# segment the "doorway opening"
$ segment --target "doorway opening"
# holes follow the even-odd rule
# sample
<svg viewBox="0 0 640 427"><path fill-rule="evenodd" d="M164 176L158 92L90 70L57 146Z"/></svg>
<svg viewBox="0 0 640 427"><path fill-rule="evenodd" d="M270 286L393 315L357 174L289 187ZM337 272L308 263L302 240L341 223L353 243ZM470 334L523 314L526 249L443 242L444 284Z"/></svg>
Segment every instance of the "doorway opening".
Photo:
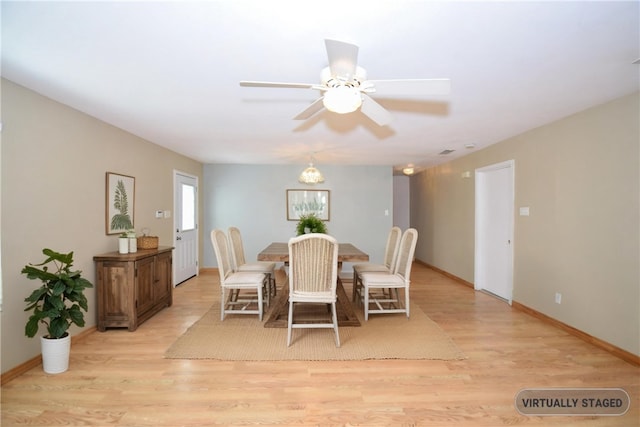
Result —
<svg viewBox="0 0 640 427"><path fill-rule="evenodd" d="M514 161L510 160L475 170L475 289L485 291L500 298L511 304L513 287L513 260L514 196Z"/></svg>

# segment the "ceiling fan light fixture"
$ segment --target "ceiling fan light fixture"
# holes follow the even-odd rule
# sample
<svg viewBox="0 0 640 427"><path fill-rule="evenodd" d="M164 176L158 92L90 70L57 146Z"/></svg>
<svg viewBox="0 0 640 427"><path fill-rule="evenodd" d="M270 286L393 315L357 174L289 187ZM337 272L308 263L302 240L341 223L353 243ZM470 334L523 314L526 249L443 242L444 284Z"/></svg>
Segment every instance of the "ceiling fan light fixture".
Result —
<svg viewBox="0 0 640 427"><path fill-rule="evenodd" d="M300 183L314 185L312 184L323 183L324 181L324 177L318 169L313 166L313 163L309 163L309 165L300 175L298 180Z"/></svg>
<svg viewBox="0 0 640 427"><path fill-rule="evenodd" d="M344 114L352 112L358 109L362 104L362 98L359 89L343 85L333 87L327 90L323 98L323 103L327 110L340 114Z"/></svg>

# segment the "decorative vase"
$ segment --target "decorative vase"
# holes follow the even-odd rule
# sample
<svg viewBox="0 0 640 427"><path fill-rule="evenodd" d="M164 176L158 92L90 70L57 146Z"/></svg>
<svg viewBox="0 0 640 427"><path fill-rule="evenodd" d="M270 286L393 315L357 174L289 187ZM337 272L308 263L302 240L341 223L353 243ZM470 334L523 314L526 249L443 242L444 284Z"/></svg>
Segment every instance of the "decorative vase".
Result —
<svg viewBox="0 0 640 427"><path fill-rule="evenodd" d="M137 238L135 237L130 237L128 238L129 242L129 246L128 249L130 253L134 253L137 252Z"/></svg>
<svg viewBox="0 0 640 427"><path fill-rule="evenodd" d="M65 337L57 339L53 339L41 337L41 348L43 364L43 369L45 373L54 374L62 373L68 370L71 338L69 333Z"/></svg>
<svg viewBox="0 0 640 427"><path fill-rule="evenodd" d="M122 254L127 254L129 251L129 238L125 237L120 237L119 240L119 253Z"/></svg>

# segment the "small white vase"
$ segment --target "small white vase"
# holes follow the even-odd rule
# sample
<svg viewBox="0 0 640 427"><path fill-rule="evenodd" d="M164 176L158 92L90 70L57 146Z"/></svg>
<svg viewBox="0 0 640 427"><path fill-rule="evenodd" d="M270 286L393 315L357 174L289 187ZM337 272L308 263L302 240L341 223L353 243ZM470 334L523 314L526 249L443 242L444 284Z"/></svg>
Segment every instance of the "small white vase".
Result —
<svg viewBox="0 0 640 427"><path fill-rule="evenodd" d="M43 369L45 373L56 374L68 371L70 350L71 338L68 333L67 336L59 339L52 339L41 337L41 348L43 364Z"/></svg>
<svg viewBox="0 0 640 427"><path fill-rule="evenodd" d="M122 254L127 254L129 251L129 239L125 237L121 237L120 239L119 237L119 253Z"/></svg>
<svg viewBox="0 0 640 427"><path fill-rule="evenodd" d="M128 238L129 242L129 246L128 249L130 253L134 253L137 252L137 238L135 237L130 237Z"/></svg>

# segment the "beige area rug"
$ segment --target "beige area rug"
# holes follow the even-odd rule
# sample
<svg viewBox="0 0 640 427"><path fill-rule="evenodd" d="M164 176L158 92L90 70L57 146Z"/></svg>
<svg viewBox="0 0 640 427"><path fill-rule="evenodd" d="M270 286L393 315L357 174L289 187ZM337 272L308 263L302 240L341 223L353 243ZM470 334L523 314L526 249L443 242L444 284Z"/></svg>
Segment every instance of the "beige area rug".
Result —
<svg viewBox="0 0 640 427"><path fill-rule="evenodd" d="M371 315L365 323L360 309L357 313L362 327L339 327L341 347L336 348L332 329L294 329L291 347L287 347L287 328L265 328L255 315L228 315L224 321L220 321L220 311L217 303L210 310L171 345L165 354L165 358L176 359L206 359L243 361L288 360L356 360L379 359L413 359L454 360L466 358L449 336L418 307L412 303L410 320L403 314Z"/></svg>

